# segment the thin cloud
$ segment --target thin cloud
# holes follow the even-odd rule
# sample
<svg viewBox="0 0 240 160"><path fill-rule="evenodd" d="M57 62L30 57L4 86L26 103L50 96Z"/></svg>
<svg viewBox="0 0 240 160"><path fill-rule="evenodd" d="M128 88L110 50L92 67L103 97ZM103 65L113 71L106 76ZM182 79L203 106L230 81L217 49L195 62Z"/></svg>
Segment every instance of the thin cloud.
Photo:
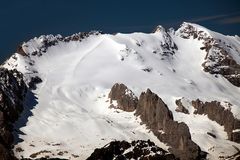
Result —
<svg viewBox="0 0 240 160"><path fill-rule="evenodd" d="M185 21L186 22L198 23L201 22L209 21L211 20L217 22L225 20L224 22L221 22L222 24L239 23L240 17L240 16L238 16L240 13L240 11L236 11L238 12L234 12L227 14L223 14L208 16L192 18L193 19L184 19L175 21L162 23L166 25L166 26L177 27L178 27L178 25ZM239 18L234 17L232 16L236 16Z"/></svg>
<svg viewBox="0 0 240 160"><path fill-rule="evenodd" d="M227 17L230 15L226 14L224 15L223 13L222 15L218 15L210 16L202 17L189 20L189 21L194 22L199 22L213 20Z"/></svg>
<svg viewBox="0 0 240 160"><path fill-rule="evenodd" d="M240 23L240 16L234 16L236 17L231 17L224 19L220 21L222 24L236 24Z"/></svg>
<svg viewBox="0 0 240 160"><path fill-rule="evenodd" d="M150 31L154 29L157 25L162 25L167 28L172 27L177 27L183 22L191 22L195 23L208 21L212 20L219 23L219 22L222 24L233 24L240 23L240 16L238 16L240 13L240 11L236 11L238 12L234 12L227 14L223 14L208 16L192 18L193 19L185 19L173 21L166 21L153 24L141 25L126 26L110 27L106 27L105 29L110 31L113 32L117 32L121 31L123 32L142 31Z"/></svg>
<svg viewBox="0 0 240 160"><path fill-rule="evenodd" d="M234 12L227 14L222 14L218 15L208 16L196 18L194 18L187 21L194 22L202 22L211 20L215 20L224 19L228 17L240 14L240 11L236 11L238 12Z"/></svg>

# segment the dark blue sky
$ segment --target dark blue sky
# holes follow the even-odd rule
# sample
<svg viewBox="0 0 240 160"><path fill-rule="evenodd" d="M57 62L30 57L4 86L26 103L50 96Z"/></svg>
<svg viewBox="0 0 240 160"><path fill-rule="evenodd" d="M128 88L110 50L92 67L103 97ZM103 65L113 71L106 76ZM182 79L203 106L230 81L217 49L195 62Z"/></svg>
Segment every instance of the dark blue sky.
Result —
<svg viewBox="0 0 240 160"><path fill-rule="evenodd" d="M234 35L240 35L240 0L200 0L196 1L190 0L166 0L162 1L158 0L118 0L64 0L0 0L0 59L1 62L14 52L18 44L31 38L43 34L56 34L69 35L81 31L100 30L107 33L140 31L143 32L151 32L156 25L160 24L167 28L172 27L176 28L184 21L197 23L211 29L225 34Z"/></svg>

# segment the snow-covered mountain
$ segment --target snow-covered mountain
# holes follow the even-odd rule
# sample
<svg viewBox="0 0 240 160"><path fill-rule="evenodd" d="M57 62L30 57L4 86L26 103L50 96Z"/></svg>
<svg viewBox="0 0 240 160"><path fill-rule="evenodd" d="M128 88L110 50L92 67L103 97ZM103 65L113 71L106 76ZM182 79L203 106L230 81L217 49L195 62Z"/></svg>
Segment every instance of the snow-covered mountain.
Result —
<svg viewBox="0 0 240 160"><path fill-rule="evenodd" d="M14 124L15 144L13 150L16 158L36 158L47 157L51 158L84 159L89 157L95 148L100 148L115 140L124 140L130 142L134 140L150 140L163 149L172 153L179 159L198 159L200 154L207 153L207 159L234 159L240 155L240 62L240 38L236 36L226 36L212 31L196 24L184 23L176 31L172 29L166 30L161 26L157 26L153 33L136 33L126 34L118 33L114 35L98 32L80 33L67 37L49 35L31 39L19 46L16 52L1 66L3 68L20 72L29 90L24 99L24 110L19 118Z"/></svg>

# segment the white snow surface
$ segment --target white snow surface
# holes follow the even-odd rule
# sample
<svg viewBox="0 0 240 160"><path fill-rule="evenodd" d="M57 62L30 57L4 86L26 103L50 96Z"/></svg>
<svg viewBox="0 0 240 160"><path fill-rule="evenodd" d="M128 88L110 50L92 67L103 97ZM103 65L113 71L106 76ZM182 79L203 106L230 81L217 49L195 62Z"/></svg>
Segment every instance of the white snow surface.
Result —
<svg viewBox="0 0 240 160"><path fill-rule="evenodd" d="M81 41L60 42L55 46L50 47L41 57L35 56L24 57L16 53L16 58L11 57L5 64L4 67L11 69L15 68L25 74L26 82L32 75L38 75L44 81L38 85L36 90L33 91L37 99L37 104L33 106L32 114L28 119L26 125L19 129L23 134L19 136L23 141L16 144L15 148L20 147L25 151L21 152L15 152L18 157L28 157L32 154L43 150L52 151L48 153L39 154L38 157L47 155L51 157L59 157L71 159L83 159L88 157L96 147L102 147L113 140L125 140L150 139L165 150L169 147L165 144L161 143L144 125L140 125L140 119L134 116L133 112L126 112L109 108L110 104L108 98L108 94L112 86L117 82L126 84L137 96L148 88L159 95L168 106L173 113L174 119L180 122L185 122L189 127L193 141L197 143L203 150L209 152L209 159L217 159L219 155L233 155L236 151L232 145L240 147L240 145L227 140L227 135L223 127L208 119L207 116L190 114L188 115L174 111L177 107L174 100L184 97L189 100L194 100L198 98L204 101L217 100L221 102L228 102L232 104L232 111L236 117L240 119L240 89L234 86L221 76L216 77L203 71L202 65L206 52L200 49L202 42L195 39L183 39L177 34L173 33L169 33L172 39L178 47L174 55L165 56L160 53L162 53L160 45L166 42L165 41L162 30L154 33L139 33L125 34L119 33L115 35L105 34L97 35L93 35ZM204 31L211 35L220 39L225 39L240 50L239 46L240 42L236 37L226 36L211 31L198 25L192 24L196 27L204 28ZM24 50L29 53L39 49L42 42L40 37L26 42ZM240 62L239 52L232 52L237 62ZM207 131L216 134L217 138L215 139L207 135ZM142 70L147 68L152 70L149 73ZM63 156L57 155L60 151L65 152ZM22 117L15 125L21 124ZM27 63L34 61L33 67ZM80 156L74 158L71 154ZM33 70L39 72L31 74ZM158 51L157 55L152 51ZM191 104L187 106L191 109ZM26 99L26 105L29 105Z"/></svg>

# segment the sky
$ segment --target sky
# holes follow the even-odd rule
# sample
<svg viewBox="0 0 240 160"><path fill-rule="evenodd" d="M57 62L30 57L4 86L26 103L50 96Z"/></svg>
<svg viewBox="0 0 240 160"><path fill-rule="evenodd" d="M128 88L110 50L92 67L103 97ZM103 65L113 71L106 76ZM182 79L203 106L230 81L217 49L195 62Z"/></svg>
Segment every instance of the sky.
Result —
<svg viewBox="0 0 240 160"><path fill-rule="evenodd" d="M240 0L162 0L90 0L0 0L0 63L7 59L11 54L15 52L17 45L32 38L45 34L60 34L64 36L79 32L87 32L93 30L99 30L105 33L113 33L120 32L124 33L137 32L143 32L148 33L152 31L157 25L161 25L166 28L174 27L176 30L182 22L190 22L202 25L212 30L228 35L240 35Z"/></svg>

